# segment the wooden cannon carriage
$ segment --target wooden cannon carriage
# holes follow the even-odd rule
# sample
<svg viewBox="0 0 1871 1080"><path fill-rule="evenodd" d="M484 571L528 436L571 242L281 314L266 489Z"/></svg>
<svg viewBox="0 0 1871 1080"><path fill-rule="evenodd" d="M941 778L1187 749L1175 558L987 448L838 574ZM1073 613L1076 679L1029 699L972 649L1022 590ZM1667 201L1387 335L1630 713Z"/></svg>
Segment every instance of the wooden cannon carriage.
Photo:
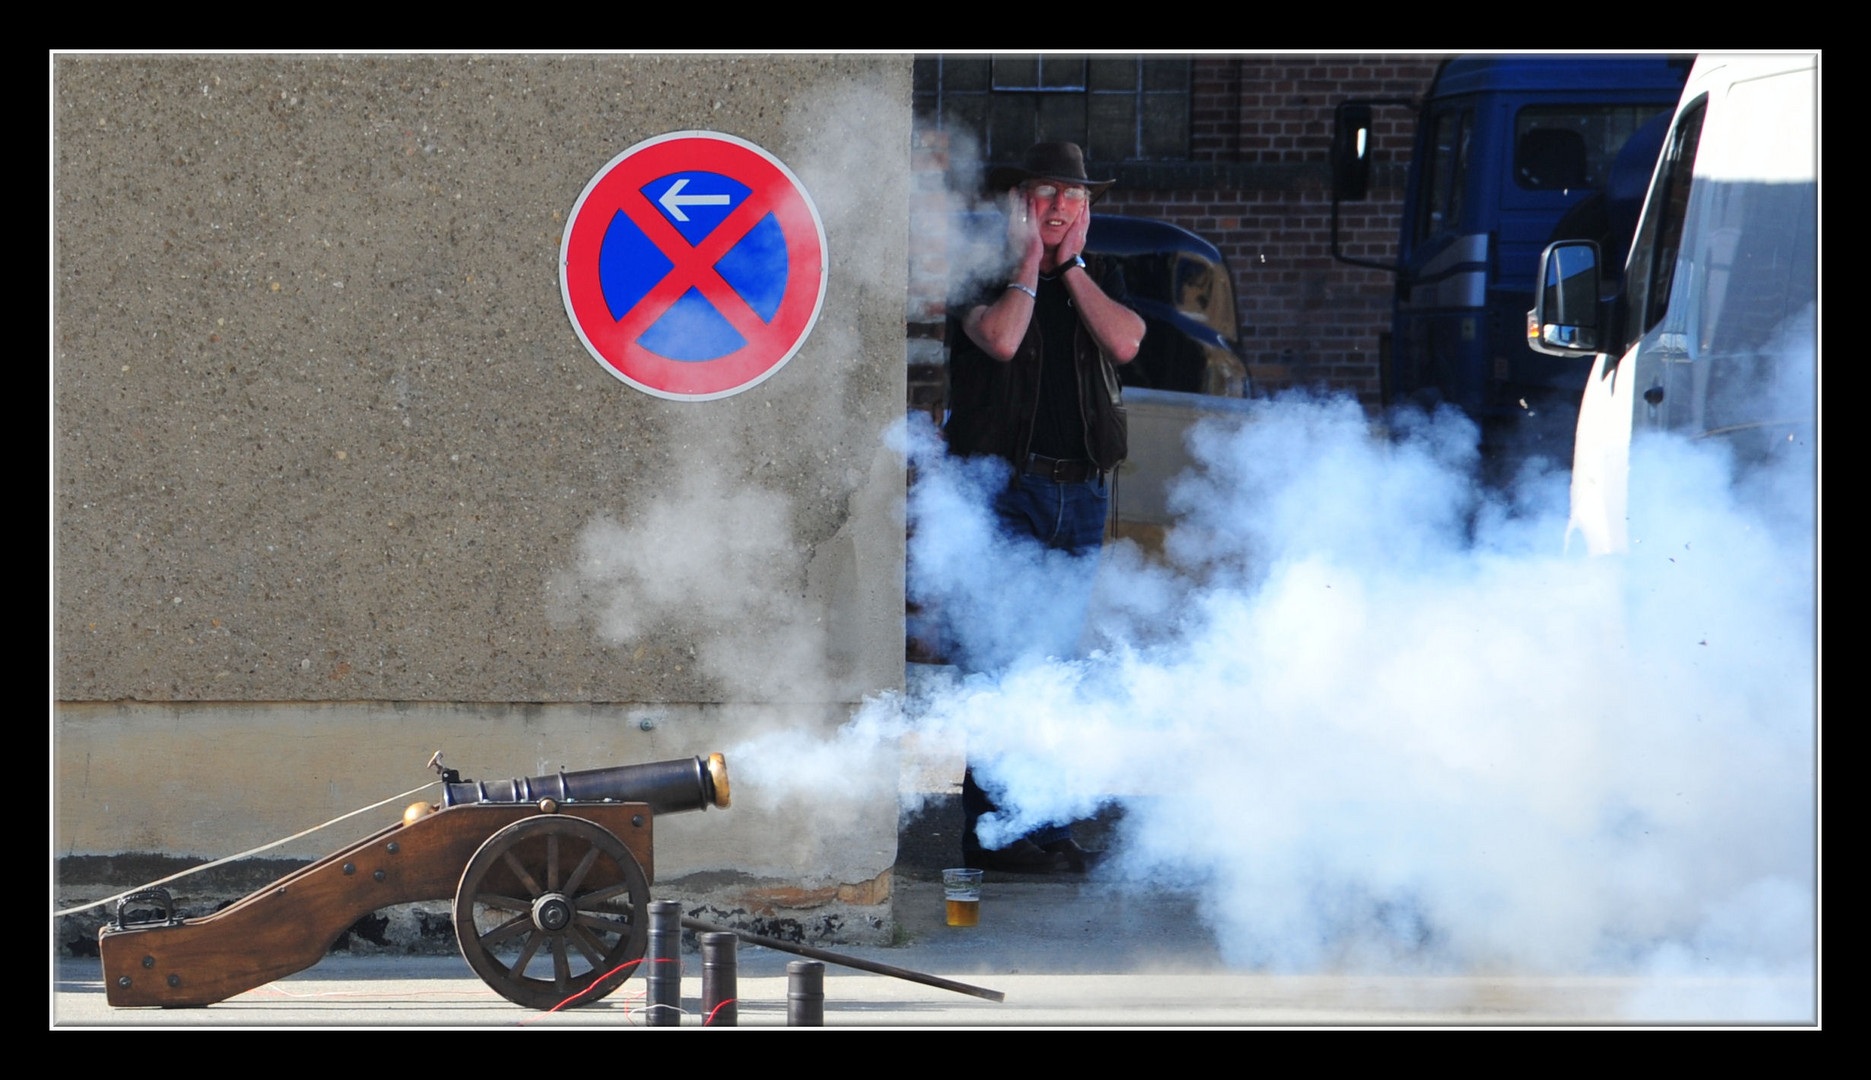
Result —
<svg viewBox="0 0 1871 1080"><path fill-rule="evenodd" d="M487 984L510 1001L537 1009L588 1004L613 992L634 973L646 950L655 815L729 806L728 776L722 755L494 782L461 781L456 771L441 768L439 753L431 762L443 775L443 800L412 805L402 821L275 881L209 916L180 920L166 891L152 888L119 901L116 920L99 930L99 945L108 1000L112 1006L201 1006L224 1000L315 964L359 917L393 904L454 898L454 929L464 959Z"/></svg>

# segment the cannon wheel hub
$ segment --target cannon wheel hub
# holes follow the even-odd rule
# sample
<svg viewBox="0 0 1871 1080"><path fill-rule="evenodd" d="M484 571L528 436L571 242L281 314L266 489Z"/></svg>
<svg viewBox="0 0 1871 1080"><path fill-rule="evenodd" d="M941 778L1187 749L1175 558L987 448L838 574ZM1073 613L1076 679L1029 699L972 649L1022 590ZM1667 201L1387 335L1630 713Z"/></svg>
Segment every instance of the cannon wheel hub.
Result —
<svg viewBox="0 0 1871 1080"><path fill-rule="evenodd" d="M564 896L557 893L547 893L535 899L531 911L533 923L539 929L554 932L563 931L572 918L572 908Z"/></svg>

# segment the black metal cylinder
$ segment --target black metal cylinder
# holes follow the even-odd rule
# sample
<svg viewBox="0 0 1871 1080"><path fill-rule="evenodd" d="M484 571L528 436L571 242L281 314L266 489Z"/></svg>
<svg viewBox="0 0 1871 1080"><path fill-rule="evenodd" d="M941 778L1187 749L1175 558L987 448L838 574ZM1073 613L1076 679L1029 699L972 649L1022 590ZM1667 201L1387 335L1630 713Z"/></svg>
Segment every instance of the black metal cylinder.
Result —
<svg viewBox="0 0 1871 1080"><path fill-rule="evenodd" d="M583 771L495 781L464 781L444 784L444 806L478 803L525 803L548 798L561 802L647 802L655 814L700 810L728 805L725 764L717 753L706 760L700 757Z"/></svg>
<svg viewBox="0 0 1871 1080"><path fill-rule="evenodd" d="M645 1006L648 1026L680 1026L682 963L680 950L681 926L681 907L679 902L671 900L652 900L648 906L648 941Z"/></svg>
<svg viewBox="0 0 1871 1080"><path fill-rule="evenodd" d="M699 936L702 961L702 1011L704 1026L737 1026L737 936L732 933L706 933Z"/></svg>
<svg viewBox="0 0 1871 1080"><path fill-rule="evenodd" d="M787 1026L824 1026L824 964L818 961L800 960L789 962L787 967L788 983Z"/></svg>

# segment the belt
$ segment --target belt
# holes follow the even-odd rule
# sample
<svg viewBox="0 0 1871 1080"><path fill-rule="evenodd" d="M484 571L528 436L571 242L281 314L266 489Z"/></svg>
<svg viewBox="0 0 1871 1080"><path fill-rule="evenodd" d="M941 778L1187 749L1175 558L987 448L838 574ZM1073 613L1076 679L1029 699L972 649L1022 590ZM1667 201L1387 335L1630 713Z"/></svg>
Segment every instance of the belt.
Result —
<svg viewBox="0 0 1871 1080"><path fill-rule="evenodd" d="M1057 459L1030 453L1022 470L1026 474L1040 476L1058 483L1078 483L1102 478L1102 471L1093 462L1083 459Z"/></svg>

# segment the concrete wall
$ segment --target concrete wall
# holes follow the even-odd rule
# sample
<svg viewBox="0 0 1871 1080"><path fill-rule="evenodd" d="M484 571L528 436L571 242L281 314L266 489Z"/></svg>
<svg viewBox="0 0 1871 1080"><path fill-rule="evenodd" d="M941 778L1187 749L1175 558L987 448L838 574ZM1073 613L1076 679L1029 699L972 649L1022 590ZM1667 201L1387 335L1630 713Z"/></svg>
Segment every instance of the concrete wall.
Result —
<svg viewBox="0 0 1871 1080"><path fill-rule="evenodd" d="M217 856L419 784L430 750L477 778L723 751L771 727L835 729L851 701L902 682L902 469L880 438L902 411L909 134L908 57L76 57L54 59L55 845L60 858L135 852ZM623 385L586 353L565 315L556 269L563 226L585 183L618 152L653 135L686 128L722 131L762 145L797 173L825 218L829 288L815 332L782 371L744 394L708 403L668 402ZM693 844L657 853L659 875L738 874L786 890L884 882L894 853L895 777L842 821L862 836L833 853L813 814L739 808L660 830ZM309 858L366 829L359 827L287 850Z"/></svg>

